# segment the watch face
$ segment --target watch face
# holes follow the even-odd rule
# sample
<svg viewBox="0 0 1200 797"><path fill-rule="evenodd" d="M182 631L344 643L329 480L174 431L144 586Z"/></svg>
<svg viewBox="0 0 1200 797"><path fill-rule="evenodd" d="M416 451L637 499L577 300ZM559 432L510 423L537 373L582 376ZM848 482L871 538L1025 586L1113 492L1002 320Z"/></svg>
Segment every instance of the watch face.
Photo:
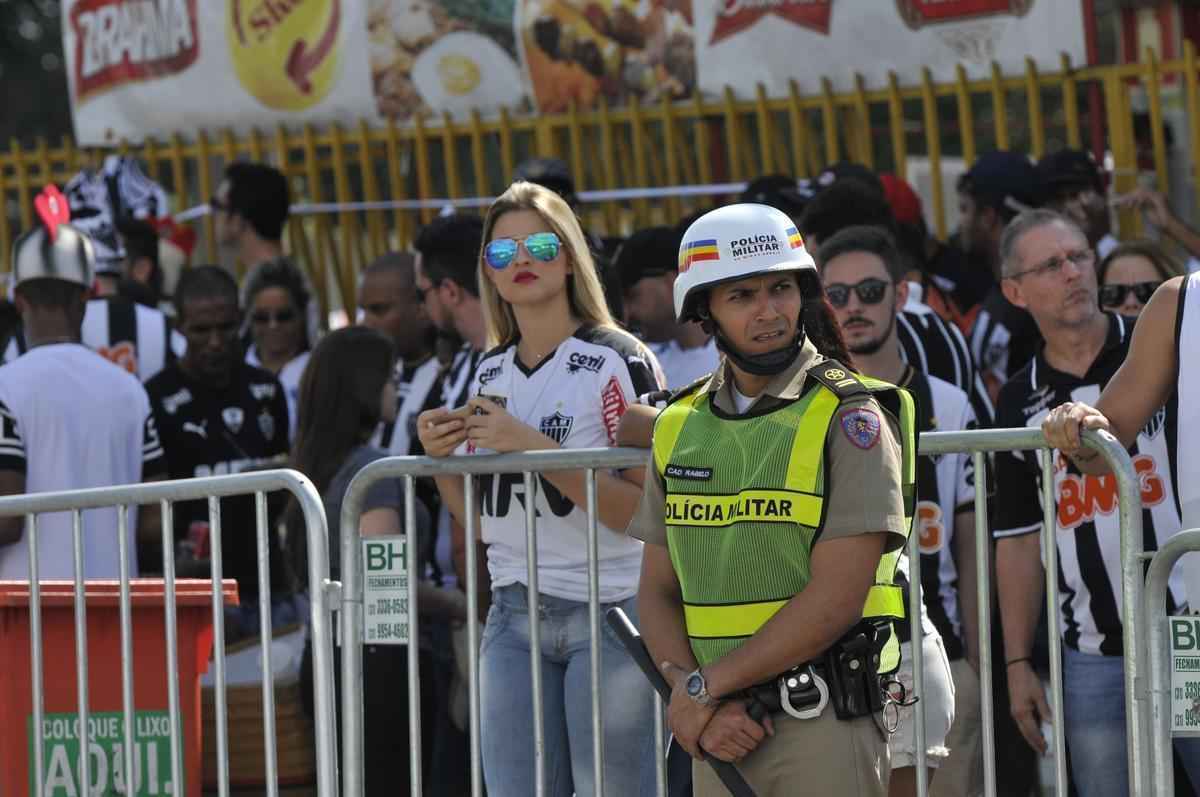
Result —
<svg viewBox="0 0 1200 797"><path fill-rule="evenodd" d="M700 695L704 687L703 679L701 675L694 673L688 677L686 684L686 690L689 696L695 697Z"/></svg>

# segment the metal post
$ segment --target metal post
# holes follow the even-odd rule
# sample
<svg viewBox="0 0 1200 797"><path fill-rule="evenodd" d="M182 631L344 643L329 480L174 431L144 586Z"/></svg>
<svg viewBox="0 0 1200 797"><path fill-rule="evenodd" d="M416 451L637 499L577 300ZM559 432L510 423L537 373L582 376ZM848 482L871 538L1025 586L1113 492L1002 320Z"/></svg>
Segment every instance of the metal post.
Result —
<svg viewBox="0 0 1200 797"><path fill-rule="evenodd" d="M416 526L415 497L415 478L409 475L404 477L406 553L406 566L408 581L409 613L409 641L407 647L409 706L409 739L411 755L410 770L410 788L413 795L422 795L422 778L421 765L422 759L419 666L419 626L418 622L419 608L417 599L418 581L417 555L419 550L419 536Z"/></svg>
<svg viewBox="0 0 1200 797"><path fill-rule="evenodd" d="M117 507L118 519L118 543L120 590L119 599L120 632L121 636L121 661L123 728L122 738L124 746L122 759L125 783L124 793L130 797L136 793L136 779L134 737L135 733L132 629L128 532L128 506L123 504Z"/></svg>
<svg viewBox="0 0 1200 797"><path fill-rule="evenodd" d="M161 512L163 569L165 586L165 602L164 609L167 655L167 673L172 783L175 792L182 792L185 785L180 734L182 729L178 675L179 671L174 548L173 513L170 500L164 497L160 502Z"/></svg>
<svg viewBox="0 0 1200 797"><path fill-rule="evenodd" d="M263 672L262 693L265 775L267 794L271 797L278 797L278 780L274 680L271 651L273 634L268 534L272 532L268 529L266 495L259 490L255 495L259 617L262 666Z"/></svg>
<svg viewBox="0 0 1200 797"><path fill-rule="evenodd" d="M594 792L597 797L604 797L604 787L603 726L601 708L600 604L599 595L597 503L597 490L595 469L584 471L587 503L588 586L590 633L590 663L592 710Z"/></svg>
<svg viewBox="0 0 1200 797"><path fill-rule="evenodd" d="M341 689L343 752L342 788L344 797L362 797L364 790L363 753L364 743L362 676L363 592L359 520L366 491L352 489L362 474L361 470L353 481L342 503L340 577L342 584L341 651Z"/></svg>
<svg viewBox="0 0 1200 797"><path fill-rule="evenodd" d="M228 739L227 692L226 678L223 580L223 557L220 500L215 496L208 499L213 622L214 634L214 675L215 685L214 696L217 756L216 760L219 797L229 797Z"/></svg>
<svg viewBox="0 0 1200 797"><path fill-rule="evenodd" d="M1052 725L1054 737L1055 781L1056 795L1067 795L1067 776L1065 750L1065 728L1062 693L1063 686L1061 634L1059 612L1057 525L1057 506L1055 498L1055 489L1053 452L1048 449L1039 449L1038 456L1042 471L1043 509L1044 513L1042 534L1045 562L1045 589L1050 667Z"/></svg>
<svg viewBox="0 0 1200 797"><path fill-rule="evenodd" d="M1153 751L1152 774L1154 795L1175 795L1173 775L1173 743L1171 733L1170 657L1165 608L1171 571L1178 560L1184 553L1200 550L1200 530L1190 529L1174 535L1161 546L1151 560L1146 579L1144 620L1148 629L1148 663L1149 699L1151 711L1151 737L1147 741Z"/></svg>
<svg viewBox="0 0 1200 797"><path fill-rule="evenodd" d="M80 758L79 768L82 792L91 794L91 770L90 751L87 628L85 581L86 575L82 534L82 520L81 511L77 509L72 512L72 525L74 568L74 606L76 663L76 678L78 709L78 735Z"/></svg>
<svg viewBox="0 0 1200 797"><path fill-rule="evenodd" d="M915 777L918 797L927 797L928 790L927 775L927 748L925 714L925 695L922 608L920 573L920 533L910 533L907 551L908 562L910 647L912 655L914 695L918 701L913 708L915 747Z"/></svg>
<svg viewBox="0 0 1200 797"><path fill-rule="evenodd" d="M35 747L34 754L36 795L45 794L44 727L44 668L39 556L37 536L37 516L33 511L26 514L26 536L28 548L30 576L30 618L32 706L35 729L34 735Z"/></svg>
<svg viewBox="0 0 1200 797"><path fill-rule="evenodd" d="M665 708L656 690L654 694L655 746L655 753L656 765L655 769L656 789L656 797L667 797L666 753L664 713Z"/></svg>
<svg viewBox="0 0 1200 797"><path fill-rule="evenodd" d="M543 711L542 678L540 636L540 608L537 563L536 495L537 479L533 472L527 471L523 473L526 497L527 597L529 629L533 724L534 735L535 797L545 797L545 735Z"/></svg>
<svg viewBox="0 0 1200 797"><path fill-rule="evenodd" d="M467 598L469 730L470 747L471 797L482 797L483 787L480 734L479 643L478 599L478 569L476 539L477 535L478 516L475 504L475 480L473 476L464 475L464 487L466 562L466 594Z"/></svg>
<svg viewBox="0 0 1200 797"><path fill-rule="evenodd" d="M991 542L988 527L987 484L986 458L982 451L975 451L972 455L975 484L975 509L976 562L979 639L979 666L983 747L984 785L986 797L996 797L996 778L994 711L992 676L993 657L991 631L991 588L990 557Z"/></svg>

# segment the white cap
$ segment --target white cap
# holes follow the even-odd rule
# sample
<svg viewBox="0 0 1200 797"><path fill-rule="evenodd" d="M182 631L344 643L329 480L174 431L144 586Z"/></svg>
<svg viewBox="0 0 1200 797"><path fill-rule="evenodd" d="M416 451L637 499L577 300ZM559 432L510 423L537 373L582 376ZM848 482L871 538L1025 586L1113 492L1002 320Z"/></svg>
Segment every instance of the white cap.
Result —
<svg viewBox="0 0 1200 797"><path fill-rule="evenodd" d="M679 275L674 284L674 306L678 321L697 320L696 301L701 292L716 285L766 273L807 270L816 271L816 266L792 220L780 210L761 204L743 203L719 208L700 217L685 232L679 252Z"/></svg>
<svg viewBox="0 0 1200 797"><path fill-rule="evenodd" d="M93 244L88 237L69 224L58 224L53 235L46 227L41 225L18 238L14 245L12 261L13 265L12 286L18 287L25 282L37 279L57 279L77 284L87 289L91 288L95 271L95 256Z"/></svg>

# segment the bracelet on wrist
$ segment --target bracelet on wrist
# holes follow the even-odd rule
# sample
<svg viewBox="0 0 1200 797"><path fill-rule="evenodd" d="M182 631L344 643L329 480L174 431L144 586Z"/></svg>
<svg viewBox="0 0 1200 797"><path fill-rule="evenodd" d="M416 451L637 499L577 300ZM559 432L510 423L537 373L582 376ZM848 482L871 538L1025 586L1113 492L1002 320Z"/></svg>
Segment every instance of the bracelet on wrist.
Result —
<svg viewBox="0 0 1200 797"><path fill-rule="evenodd" d="M1032 663L1033 659L1031 656L1025 656L1010 660L1006 662L1006 667L1010 667L1015 664L1023 662L1028 662Z"/></svg>

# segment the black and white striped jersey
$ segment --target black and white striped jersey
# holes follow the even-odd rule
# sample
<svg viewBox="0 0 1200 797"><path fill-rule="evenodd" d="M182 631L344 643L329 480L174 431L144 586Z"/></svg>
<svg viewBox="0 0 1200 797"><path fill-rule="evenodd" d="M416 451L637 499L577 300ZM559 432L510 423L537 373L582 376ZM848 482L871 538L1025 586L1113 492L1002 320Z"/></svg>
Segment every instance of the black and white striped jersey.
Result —
<svg viewBox="0 0 1200 797"><path fill-rule="evenodd" d="M897 334L905 360L917 370L958 387L969 397L975 418L984 426L989 426L995 413L985 385L977 369L966 341L959 329L939 316L925 304L911 300L897 316Z"/></svg>
<svg viewBox="0 0 1200 797"><path fill-rule="evenodd" d="M470 389L476 370L485 352L476 350L468 343L464 343L454 357L449 367L445 372L441 388L441 405L449 409L454 409L465 405L471 396Z"/></svg>
<svg viewBox="0 0 1200 797"><path fill-rule="evenodd" d="M985 299L971 329L970 348L973 361L989 390L995 394L1003 384L1030 361L1041 342L1041 335L1031 315L1026 311L1010 303L1004 296L999 286L995 286Z"/></svg>
<svg viewBox="0 0 1200 797"><path fill-rule="evenodd" d="M167 316L158 310L141 305L122 297L108 297L88 300L82 330L82 343L145 382L183 355L187 342L182 335L173 329ZM3 353L3 363L11 362L25 352L26 346L23 334L19 331L9 339Z"/></svg>
<svg viewBox="0 0 1200 797"><path fill-rule="evenodd" d="M1121 561L1118 492L1115 477L1082 475L1070 460L1056 451L1054 457L1057 528L1054 536L1058 543L1061 632L1065 646L1085 653L1122 656ZM997 405L997 427L1039 427L1049 410L1068 400L1093 405L1128 353L1134 320L1110 314L1107 340L1087 373L1081 378L1056 370L1046 362L1042 350L1002 388ZM1173 397L1139 433L1130 452L1140 482L1145 550L1152 551L1182 529L1170 471L1170 463L1175 461L1174 429L1178 420L1177 400ZM997 500L994 505L994 536L999 539L1042 532L1041 470L1034 452L997 452L995 459ZM1171 576L1168 612L1189 601L1182 563Z"/></svg>
<svg viewBox="0 0 1200 797"><path fill-rule="evenodd" d="M442 368L436 357L429 357L426 361L414 366L407 365L403 361L397 362L392 378L396 388L396 417L394 422L381 424L377 439L371 443L394 456L418 455L423 453L417 434L417 417L423 411L440 405L441 391L440 379Z"/></svg>
<svg viewBox="0 0 1200 797"><path fill-rule="evenodd" d="M954 558L955 518L961 512L972 510L974 497L974 470L970 454L957 453L934 456L919 456L917 460L917 502L914 532L918 533L921 553L920 574L924 606L928 619L939 632L949 660L963 658L965 652L958 593L959 571ZM977 424L973 409L966 393L949 382L930 376L910 366L898 385L909 390L916 404L918 433L934 431L961 431L976 428ZM909 633L907 619L898 625L901 641L907 641Z"/></svg>

